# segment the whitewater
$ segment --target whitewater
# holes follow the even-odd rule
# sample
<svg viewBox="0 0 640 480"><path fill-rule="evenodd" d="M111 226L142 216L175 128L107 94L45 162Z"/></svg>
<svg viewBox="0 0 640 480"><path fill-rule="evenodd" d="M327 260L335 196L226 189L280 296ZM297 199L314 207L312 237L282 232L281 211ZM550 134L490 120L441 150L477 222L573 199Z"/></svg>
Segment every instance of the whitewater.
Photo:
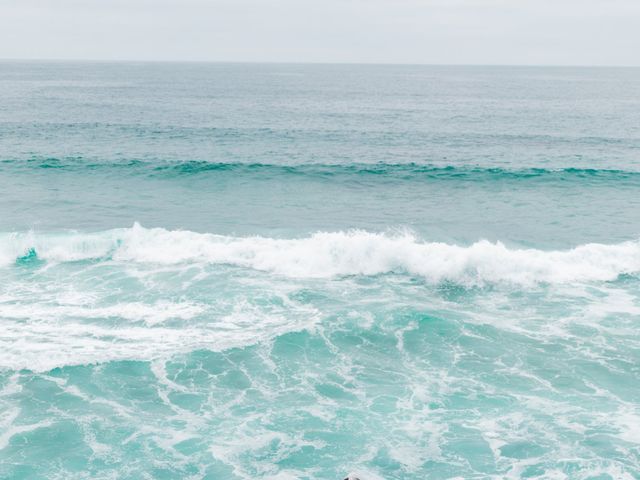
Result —
<svg viewBox="0 0 640 480"><path fill-rule="evenodd" d="M501 282L520 284L581 282L614 280L622 274L637 274L640 270L640 241L635 240L613 245L588 244L562 251L508 248L500 242L479 241L467 247L421 241L409 232L390 234L374 233L363 231L333 232L318 232L307 238L283 239L260 237L233 237L184 231L170 231L160 228L146 229L137 223L131 228L88 234L38 235L34 232L0 235L0 265L43 260L53 264L67 262L94 261L171 265L188 263L234 265L296 278L327 278L346 275L377 275L387 273L403 273L422 277L426 282L436 283L446 281L467 285Z"/></svg>

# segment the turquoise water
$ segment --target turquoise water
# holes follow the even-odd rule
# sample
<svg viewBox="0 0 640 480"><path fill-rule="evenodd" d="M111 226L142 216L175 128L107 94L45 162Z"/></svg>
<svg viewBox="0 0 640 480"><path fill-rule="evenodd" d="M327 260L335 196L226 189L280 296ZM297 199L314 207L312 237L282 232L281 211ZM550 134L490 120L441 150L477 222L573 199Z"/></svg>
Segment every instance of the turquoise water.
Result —
<svg viewBox="0 0 640 480"><path fill-rule="evenodd" d="M3 63L0 71L0 479L340 479L354 471L362 480L474 478L640 479L640 69L198 64Z"/></svg>

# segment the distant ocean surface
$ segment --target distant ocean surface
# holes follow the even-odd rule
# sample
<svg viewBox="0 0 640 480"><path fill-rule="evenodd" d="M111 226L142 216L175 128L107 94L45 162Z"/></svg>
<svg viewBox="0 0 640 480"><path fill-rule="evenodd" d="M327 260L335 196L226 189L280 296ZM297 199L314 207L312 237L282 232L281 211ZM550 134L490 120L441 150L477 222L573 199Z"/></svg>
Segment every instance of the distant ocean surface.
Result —
<svg viewBox="0 0 640 480"><path fill-rule="evenodd" d="M363 480L468 478L640 479L640 69L239 64L0 62L0 479L341 479L353 471Z"/></svg>

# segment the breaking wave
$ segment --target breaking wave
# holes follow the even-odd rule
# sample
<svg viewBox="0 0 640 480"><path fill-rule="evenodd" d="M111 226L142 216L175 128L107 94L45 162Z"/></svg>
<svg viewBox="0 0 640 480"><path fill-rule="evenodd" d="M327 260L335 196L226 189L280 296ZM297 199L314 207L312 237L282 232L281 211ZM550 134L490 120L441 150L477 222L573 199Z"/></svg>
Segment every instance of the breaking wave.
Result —
<svg viewBox="0 0 640 480"><path fill-rule="evenodd" d="M319 232L305 238L284 239L255 236L249 237L235 237L158 228L145 228L136 223L132 228L111 230L95 233L38 234L31 232L0 235L0 265L7 266L18 263L39 262L113 261L117 262L166 264L199 263L213 265L231 265L296 278L326 278L355 275L369 276L390 273L403 273L424 278L426 282L435 283L448 281L462 284L507 283L521 284L582 282L615 280L619 275L640 273L640 241L629 241L617 244L584 244L568 250L547 251L535 249L510 248L499 242L480 241L468 246L423 241L409 232L390 234L361 231Z"/></svg>

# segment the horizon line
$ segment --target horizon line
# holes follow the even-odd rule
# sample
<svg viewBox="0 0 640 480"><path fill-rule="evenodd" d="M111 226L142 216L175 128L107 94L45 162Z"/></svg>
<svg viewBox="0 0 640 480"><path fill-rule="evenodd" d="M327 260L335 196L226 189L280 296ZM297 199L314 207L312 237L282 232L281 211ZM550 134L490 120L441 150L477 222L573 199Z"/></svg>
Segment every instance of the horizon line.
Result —
<svg viewBox="0 0 640 480"><path fill-rule="evenodd" d="M400 62L332 61L287 61L265 60L258 61L254 60L215 60L207 59L199 60L189 59L185 60L173 59L113 59L69 58L32 58L0 57L0 62L12 62L91 63L138 63L161 64L228 64L245 65L249 64L260 65L313 65L376 66L414 66L437 67L505 67L528 68L640 68L640 65L598 64L540 64L533 63L529 64L489 63L422 63Z"/></svg>

